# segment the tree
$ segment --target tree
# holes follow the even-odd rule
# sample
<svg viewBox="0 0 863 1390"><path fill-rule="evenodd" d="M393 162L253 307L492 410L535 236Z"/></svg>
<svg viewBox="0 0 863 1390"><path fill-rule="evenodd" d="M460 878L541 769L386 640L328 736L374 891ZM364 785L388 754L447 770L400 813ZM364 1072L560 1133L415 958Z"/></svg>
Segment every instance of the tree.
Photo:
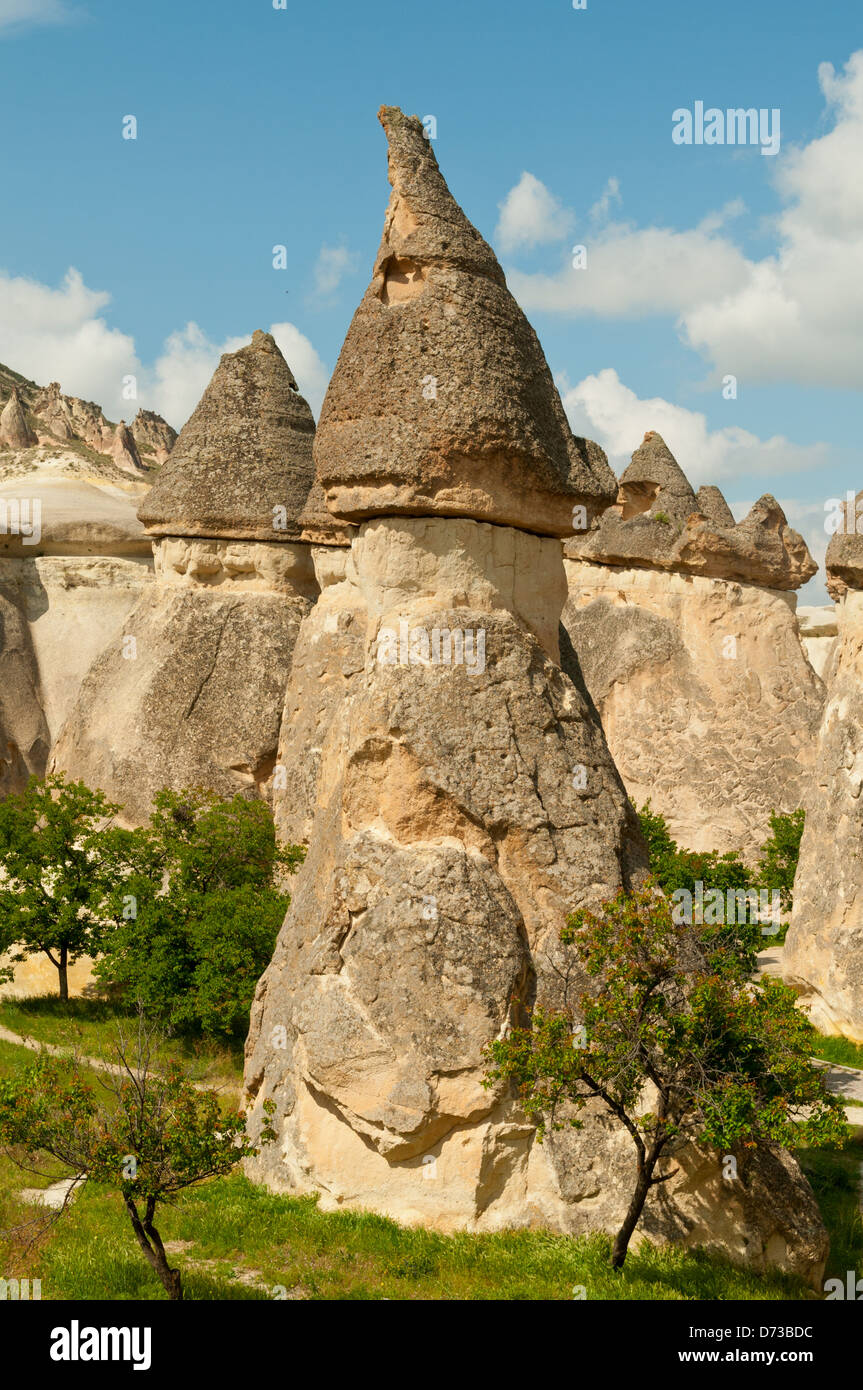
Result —
<svg viewBox="0 0 863 1390"><path fill-rule="evenodd" d="M242 1115L222 1113L216 1092L194 1087L177 1063L169 1063L164 1073L155 1072L150 1061L156 1036L139 1015L136 1034L129 1042L118 1029L115 1073L99 1074L96 1084L103 1091L100 1097L77 1060L40 1053L32 1065L13 1079L0 1080L0 1141L19 1165L39 1172L47 1156L63 1164L76 1184L87 1179L112 1187L122 1198L140 1249L172 1300L183 1299L181 1272L169 1265L163 1241L155 1223L158 1206L191 1187L230 1172L237 1162L260 1151L249 1142ZM268 1101L261 1144L276 1138L270 1122L275 1105Z"/></svg>
<svg viewBox="0 0 863 1390"><path fill-rule="evenodd" d="M303 859L302 848L278 848L271 815L265 804L238 795L226 801L207 791L163 792L158 793L148 827L132 830L112 829L104 850L115 868L115 880L99 906L104 925L96 975L139 1001L152 1014L158 1013L172 1026L225 1034L246 1030L256 983L270 960L290 898L281 885Z"/></svg>
<svg viewBox="0 0 863 1390"><path fill-rule="evenodd" d="M805 811L801 808L787 815L771 811L769 819L771 834L762 847L758 871L759 880L766 888L780 891L782 907L790 912L793 902L793 886L799 857L800 845L805 822Z"/></svg>
<svg viewBox="0 0 863 1390"><path fill-rule="evenodd" d="M61 774L41 779L31 778L25 790L0 802L0 950L10 950L13 964L2 972L6 978L12 977L14 964L42 951L58 970L60 1000L68 1001L68 966L83 955L95 954L100 929L94 906L111 886L111 870L102 852L105 826L120 808L81 782L67 782Z"/></svg>
<svg viewBox="0 0 863 1390"><path fill-rule="evenodd" d="M746 961L702 925L674 923L668 900L649 884L631 896L621 893L596 914L586 909L571 915L561 935L565 958L562 1007L535 1010L530 1026L516 1029L487 1048L487 1087L508 1079L517 1085L526 1114L537 1122L540 1140L546 1128L581 1127L580 1112L589 1099L599 1099L631 1136L636 1152L634 1185L626 1214L613 1242L611 1266L621 1268L650 1189L672 1177L677 1170L658 1171L677 1143L690 1140L727 1151L767 1144L819 1146L844 1139L847 1132L841 1102L827 1091L824 1076L809 1063L814 1029L795 1007L795 993L779 981L768 977L755 986L748 981ZM656 1088L652 1108L644 1109L646 1088Z"/></svg>

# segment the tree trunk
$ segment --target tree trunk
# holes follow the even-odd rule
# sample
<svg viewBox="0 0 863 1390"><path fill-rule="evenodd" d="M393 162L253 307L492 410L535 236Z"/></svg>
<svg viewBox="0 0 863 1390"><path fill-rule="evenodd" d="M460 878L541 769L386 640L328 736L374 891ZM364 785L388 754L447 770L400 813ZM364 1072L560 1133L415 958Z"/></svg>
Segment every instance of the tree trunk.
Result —
<svg viewBox="0 0 863 1390"><path fill-rule="evenodd" d="M66 945L60 946L60 959L58 968L59 980L59 994L61 1002L68 1002L69 997L68 988L68 953Z"/></svg>
<svg viewBox="0 0 863 1390"><path fill-rule="evenodd" d="M143 1223L135 1204L130 1197L123 1196L139 1244L147 1260L159 1278L172 1301L182 1301L183 1297L181 1278L181 1271L173 1269L169 1266L163 1244L158 1232L152 1223L155 1204L152 1199L148 1200L147 1215Z"/></svg>
<svg viewBox="0 0 863 1390"><path fill-rule="evenodd" d="M636 1187L624 1220L614 1239L611 1262L612 1269L621 1269L624 1263L630 1240L640 1218L651 1184L652 1165L639 1163Z"/></svg>

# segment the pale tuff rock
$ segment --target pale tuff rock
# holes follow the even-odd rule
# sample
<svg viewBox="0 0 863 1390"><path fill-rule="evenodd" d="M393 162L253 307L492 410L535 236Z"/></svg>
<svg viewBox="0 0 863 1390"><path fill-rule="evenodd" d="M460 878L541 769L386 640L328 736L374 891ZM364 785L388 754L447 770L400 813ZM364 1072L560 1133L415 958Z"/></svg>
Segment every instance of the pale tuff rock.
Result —
<svg viewBox="0 0 863 1390"><path fill-rule="evenodd" d="M250 1174L279 1191L319 1193L324 1209L365 1208L444 1230L537 1226L576 1232L614 1229L622 1218L634 1167L631 1139L620 1127L591 1112L583 1130L539 1143L508 1089L484 1090L483 1047L535 1004L557 999L556 951L567 912L581 904L596 903L644 875L646 851L593 704L581 686L559 666L559 618L566 591L560 543L563 490L550 474L560 444L555 410L537 406L530 429L545 431L544 447L527 448L526 399L513 378L500 393L476 354L482 332L498 353L494 314L522 344L493 256L449 197L418 123L386 109L394 192L375 279L351 327L316 443L316 464L329 510L360 525L349 550L314 549L322 593L297 639L276 769L285 785L273 798L281 833L310 844L271 963L258 985L247 1043L245 1080L252 1133L272 1098L279 1138L248 1165ZM644 1235L710 1245L760 1267L775 1262L815 1280L823 1267L826 1239L812 1194L790 1157L758 1154L734 1194L725 1192L717 1155L680 1154L681 1172L647 1204ZM458 376L450 416L439 434L398 402L423 321L461 370L470 362L477 380ZM498 454L483 453L483 439L503 439ZM524 529L498 524L516 513Z"/></svg>
<svg viewBox="0 0 863 1390"><path fill-rule="evenodd" d="M793 590L816 569L804 541L788 524L775 498L763 496L737 526L718 487L701 487L697 497L660 435L649 431L621 478L617 502L589 531L564 543L569 596L563 619L618 767L632 799L664 815L677 842L695 850L740 850L753 861L769 831L769 812L797 810L814 762L814 745L825 689L807 660L796 623Z"/></svg>
<svg viewBox="0 0 863 1390"><path fill-rule="evenodd" d="M780 505L767 493L752 506L746 518L736 525L718 488L701 488L697 498L679 466L659 435L649 431L621 478L616 502L586 533L574 536L566 543L566 555L607 565L640 566L685 572L786 590L798 588L812 577L817 568L802 537L789 526Z"/></svg>
<svg viewBox="0 0 863 1390"><path fill-rule="evenodd" d="M852 531L833 535L827 550L828 590L837 597L835 613L837 635L827 671L827 698L819 733L815 769L804 800L806 819L794 889L794 908L784 954L785 978L799 987L813 1022L824 1031L841 1033L863 1043L863 796L863 537Z"/></svg>
<svg viewBox="0 0 863 1390"><path fill-rule="evenodd" d="M325 495L320 481L315 477L299 519L302 529L301 538L317 546L336 546L349 547L353 536L356 532L356 527L332 515L327 509Z"/></svg>
<svg viewBox="0 0 863 1390"><path fill-rule="evenodd" d="M388 136L391 196L371 283L355 314L324 401L316 441L317 472L330 511L344 520L399 514L461 516L518 526L542 534L564 536L573 530L573 505L583 504L591 516L614 498L614 477L600 448L573 437L537 337L507 289L494 253L451 197L419 120L387 106L378 115Z"/></svg>
<svg viewBox="0 0 863 1390"><path fill-rule="evenodd" d="M340 774L341 740L334 736L334 723L346 716L346 697L351 680L365 668L368 617L363 596L353 579L349 548L333 545L311 547L315 575L320 591L316 603L302 623L293 652L291 670L285 695L277 757L272 782L272 806L277 834L284 843L308 845L312 837L319 783L324 787L331 786ZM325 746L328 760L321 765Z"/></svg>
<svg viewBox="0 0 863 1390"><path fill-rule="evenodd" d="M315 428L313 416L271 334L257 330L248 346L224 356L194 413L183 428L172 451L138 514L152 536L173 535L276 541L300 541L298 517L313 481L312 447Z"/></svg>
<svg viewBox="0 0 863 1390"><path fill-rule="evenodd" d="M0 797L22 790L30 775L43 775L50 745L50 736L40 697L39 676L29 629L18 602L18 596L6 570L0 565Z"/></svg>
<svg viewBox="0 0 863 1390"><path fill-rule="evenodd" d="M93 663L54 748L52 766L101 789L125 807L124 820L138 824L147 820L155 792L165 785L178 789L202 785L226 797L241 791L250 796L262 796L275 759L283 694L297 628L309 605L308 600L279 593L250 592L240 584L223 583L216 589L159 583L150 586L115 638Z"/></svg>
<svg viewBox="0 0 863 1390"><path fill-rule="evenodd" d="M157 579L167 585L174 584L207 589L231 586L242 592L284 593L292 597L298 595L314 601L318 590L308 544L295 543L216 541L193 538L167 537L154 546L154 560Z"/></svg>
<svg viewBox="0 0 863 1390"><path fill-rule="evenodd" d="M132 424L131 429L139 456L146 464L160 466L166 461L177 439L177 432L154 412L140 408Z"/></svg>
<svg viewBox="0 0 863 1390"><path fill-rule="evenodd" d="M650 800L652 809L665 815L675 840L692 850L739 849L752 861L769 832L770 811L791 812L800 806L814 766L816 736L825 688L805 658L795 620L794 596L756 586L659 571L605 567L566 558L569 597L563 617L621 777L638 807Z"/></svg>
<svg viewBox="0 0 863 1390"><path fill-rule="evenodd" d="M634 1167L630 1139L621 1129L593 1111L579 1134L552 1136L541 1146L511 1096L483 1090L481 1048L535 1001L555 998L554 951L567 911L608 895L644 870L643 848L595 713L537 639L527 599L517 615L495 569L501 528L477 524L472 545L466 520L391 518L362 524L343 579L324 590L298 641L290 687L302 692L299 665L303 643L332 594L331 631L343 615L353 629L350 667L339 674L327 717L297 733L288 786L312 738L320 752L299 795L314 830L273 961L259 984L247 1047L246 1079L253 1130L269 1097L276 1101L279 1144L265 1147L248 1171L279 1191L320 1191L323 1209L367 1208L443 1230L541 1226L574 1233L613 1229L621 1220ZM816 1279L824 1262L825 1239L814 1201L795 1164L784 1155L763 1155L746 1165L736 1194L725 1195L717 1158L685 1148L680 1173L648 1207L643 1235L712 1247L761 1267L774 1262ZM448 629L484 633L484 668L418 662L381 659L402 622L413 633ZM528 542L535 590L548 595L541 633L562 593L559 546L552 540L515 534L504 543L514 555ZM308 665L305 690L314 691L314 669Z"/></svg>
<svg viewBox="0 0 863 1390"><path fill-rule="evenodd" d="M136 442L132 433L124 421L120 421L117 427L114 440L111 449L112 456L119 467L128 472L135 474L142 472L144 467L139 456Z"/></svg>
<svg viewBox="0 0 863 1390"><path fill-rule="evenodd" d="M796 612L798 628L808 660L816 672L825 682L828 680L827 669L836 646L837 628L835 607L831 604L822 606L798 606Z"/></svg>
<svg viewBox="0 0 863 1390"><path fill-rule="evenodd" d="M257 332L249 347L223 357L210 385L138 514L153 528L155 581L92 666L54 747L52 766L100 788L125 807L124 819L138 824L147 818L158 789L203 786L221 795L268 796L277 749L283 699L298 629L317 591L309 546L290 539L299 535L297 514L311 483L311 414L271 336ZM278 529L272 525L275 500L289 500Z"/></svg>
<svg viewBox="0 0 863 1390"><path fill-rule="evenodd" d="M118 640L126 619L153 581L152 565L145 559L106 555L79 556L48 555L29 560L0 562L13 585L18 608L29 625L31 643L39 675L39 699L52 744L70 713L85 675L108 641Z"/></svg>
<svg viewBox="0 0 863 1390"><path fill-rule="evenodd" d="M0 413L0 444L17 449L30 447L37 443L36 436L28 424L17 387L13 386L8 401Z"/></svg>
<svg viewBox="0 0 863 1390"><path fill-rule="evenodd" d="M82 432L104 418L97 407L60 395L57 387L43 392L0 367L0 388L10 386L10 397L4 415L16 397L27 402L27 418L35 420L44 439L44 420L34 408L42 398L61 410L68 425L69 442L36 445L34 440L1 441L0 450L0 577L7 602L15 605L15 625L28 650L25 676L7 684L4 726L10 730L10 701L18 704L13 723L19 731L8 736L19 750L20 785L27 772L43 775L52 743L73 703L80 683L95 656L116 633L152 578L151 547L135 512L146 490L145 475L129 476L110 456L82 448Z"/></svg>

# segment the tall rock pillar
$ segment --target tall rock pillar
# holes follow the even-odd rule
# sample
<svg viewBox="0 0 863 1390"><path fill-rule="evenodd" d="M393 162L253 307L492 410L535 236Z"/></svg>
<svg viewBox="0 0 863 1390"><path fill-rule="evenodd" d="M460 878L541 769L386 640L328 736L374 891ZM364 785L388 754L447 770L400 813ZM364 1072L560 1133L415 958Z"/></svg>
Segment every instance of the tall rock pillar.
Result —
<svg viewBox="0 0 863 1390"><path fill-rule="evenodd" d="M128 821L145 821L157 789L204 786L220 794L267 795L276 757L282 706L296 634L317 591L308 543L301 541L298 517L312 482L313 416L272 336L258 331L246 348L225 356L138 512L153 543L156 581L91 668L54 748L53 766L101 788L124 805Z"/></svg>
<svg viewBox="0 0 863 1390"><path fill-rule="evenodd" d="M644 848L594 709L559 666L558 624L566 593L560 538L571 530L574 505L592 515L615 497L615 481L599 448L572 437L539 344L511 296L493 254L449 194L419 120L383 107L392 193L373 279L351 325L325 401L315 444L316 472L332 515L358 525L345 571L343 609L363 628L354 670L341 688L311 781L314 801L309 850L271 963L259 984L250 1022L245 1079L252 1132L272 1098L279 1139L248 1166L251 1175L284 1192L319 1192L324 1208L367 1208L442 1229L543 1225L573 1232L608 1229L620 1221L632 1164L628 1136L592 1113L584 1130L540 1144L508 1090L485 1091L482 1049L538 1001L554 1001L558 980L551 961L567 911L613 894L644 869ZM808 1247L776 1209L755 1211L751 1191L709 1231L703 1193L687 1195L696 1156L685 1179L668 1184L645 1218L649 1234L750 1243L750 1258L763 1260L778 1227L788 1264L809 1267L822 1257L817 1213Z"/></svg>

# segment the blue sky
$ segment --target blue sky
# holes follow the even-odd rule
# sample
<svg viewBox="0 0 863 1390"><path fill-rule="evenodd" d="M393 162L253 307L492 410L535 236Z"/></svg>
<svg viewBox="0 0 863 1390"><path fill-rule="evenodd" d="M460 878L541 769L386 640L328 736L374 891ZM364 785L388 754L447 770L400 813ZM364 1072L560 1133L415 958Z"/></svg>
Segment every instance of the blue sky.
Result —
<svg viewBox="0 0 863 1390"><path fill-rule="evenodd" d="M5 215L0 226L0 361L99 401L114 419L145 404L182 425L223 350L272 325L315 409L369 275L388 195L384 138L374 115L382 101L437 120L435 151L455 197L497 250L512 287L536 328L576 429L600 439L618 470L647 428L659 428L694 482L718 481L734 504L772 490L817 549L825 499L860 485L857 431L863 362L859 339L863 302L863 12L853 0L823 4L733 0L712 7L687 0L591 0L577 12L569 0L453 0L273 5L272 0L0 0L0 111ZM773 158L756 147L677 145L671 139L673 110L707 106L781 110L781 149ZM120 401L121 382L130 370L139 378L138 404ZM137 117L137 140L122 139L123 116ZM571 267L574 244L587 246L587 268ZM287 247L287 270L273 269L272 247ZM725 374L737 376L736 400L721 394Z"/></svg>

